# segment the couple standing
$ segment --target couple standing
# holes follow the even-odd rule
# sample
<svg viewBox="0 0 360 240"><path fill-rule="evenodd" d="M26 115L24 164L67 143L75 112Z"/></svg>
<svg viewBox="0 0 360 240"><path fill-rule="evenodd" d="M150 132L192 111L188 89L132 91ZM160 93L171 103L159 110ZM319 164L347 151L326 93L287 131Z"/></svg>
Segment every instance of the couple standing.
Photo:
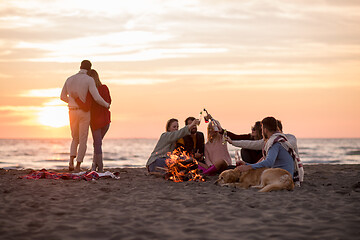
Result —
<svg viewBox="0 0 360 240"><path fill-rule="evenodd" d="M91 127L93 138L94 151L92 167L92 171L103 172L102 149L102 140L109 128L110 122L110 109L111 99L108 87L100 82L98 73L93 69L91 69L92 63L87 60L81 61L80 71L76 74L68 78L63 86L60 98L64 102L68 103L71 133L72 139L70 150L69 170L79 172L81 163L82 163L86 152L89 126ZM75 168L74 165L74 161L75 157L77 163Z"/></svg>

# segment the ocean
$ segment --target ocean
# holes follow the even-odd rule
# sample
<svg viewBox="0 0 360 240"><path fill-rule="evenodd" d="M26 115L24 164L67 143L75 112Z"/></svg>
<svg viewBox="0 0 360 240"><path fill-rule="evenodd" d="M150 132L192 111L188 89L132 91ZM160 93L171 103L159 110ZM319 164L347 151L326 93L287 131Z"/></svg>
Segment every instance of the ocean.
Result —
<svg viewBox="0 0 360 240"><path fill-rule="evenodd" d="M70 139L0 139L0 168L9 169L43 169L62 169L68 166ZM298 145L300 157L304 164L360 164L360 139L298 139ZM104 167L108 168L123 167L144 167L148 158L158 139L104 139L103 145L104 161ZM82 167L91 167L92 155L93 150L91 136L88 142L88 149ZM229 152L233 160L235 160L235 147L228 145Z"/></svg>

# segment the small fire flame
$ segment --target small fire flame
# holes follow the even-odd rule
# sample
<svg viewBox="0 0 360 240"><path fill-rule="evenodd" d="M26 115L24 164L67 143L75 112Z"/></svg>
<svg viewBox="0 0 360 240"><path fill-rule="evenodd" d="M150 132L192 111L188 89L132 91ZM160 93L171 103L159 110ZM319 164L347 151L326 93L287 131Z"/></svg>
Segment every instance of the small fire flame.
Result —
<svg viewBox="0 0 360 240"><path fill-rule="evenodd" d="M172 152L168 152L166 161L167 167L167 171L166 178L175 182L192 181L205 181L205 180L199 173L198 167L198 163L194 158L190 157L188 153L180 148L176 149Z"/></svg>

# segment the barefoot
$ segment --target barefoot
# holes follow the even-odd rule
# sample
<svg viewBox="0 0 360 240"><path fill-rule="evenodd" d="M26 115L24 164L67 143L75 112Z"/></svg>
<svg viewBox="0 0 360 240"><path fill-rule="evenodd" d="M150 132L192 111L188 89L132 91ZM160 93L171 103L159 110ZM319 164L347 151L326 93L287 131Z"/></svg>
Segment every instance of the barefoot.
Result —
<svg viewBox="0 0 360 240"><path fill-rule="evenodd" d="M77 164L75 168L75 172L77 172L77 173L81 171L80 167L81 163L79 162L77 162Z"/></svg>
<svg viewBox="0 0 360 240"><path fill-rule="evenodd" d="M69 165L69 171L74 171L74 166L70 164Z"/></svg>
<svg viewBox="0 0 360 240"><path fill-rule="evenodd" d="M71 158L69 161L69 171L74 171L74 158Z"/></svg>

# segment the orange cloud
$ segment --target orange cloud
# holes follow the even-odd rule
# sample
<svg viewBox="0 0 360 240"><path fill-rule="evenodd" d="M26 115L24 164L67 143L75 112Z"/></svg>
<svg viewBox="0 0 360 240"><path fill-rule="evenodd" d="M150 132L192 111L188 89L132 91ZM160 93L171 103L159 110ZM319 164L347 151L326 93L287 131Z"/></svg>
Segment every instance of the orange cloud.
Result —
<svg viewBox="0 0 360 240"><path fill-rule="evenodd" d="M113 120L108 137L158 137L167 119L173 117L184 119L189 115L197 116L202 107L206 107L228 128L240 133L249 131L249 125L269 114L282 118L285 128L301 137L359 137L360 105L359 33L360 5L359 1L312 1L311 5L300 1L270 1L265 3L257 1L145 1L81 1L59 0L51 1L29 0L14 0L0 5L0 112L0 137L46 136L46 132L51 132L53 137L69 137L68 126L56 130L39 123L39 112L50 113L52 108L64 111L60 115L66 118L66 104L59 101L60 90L68 76L77 73L81 59L90 59L104 84L109 86L113 101L111 108Z"/></svg>

